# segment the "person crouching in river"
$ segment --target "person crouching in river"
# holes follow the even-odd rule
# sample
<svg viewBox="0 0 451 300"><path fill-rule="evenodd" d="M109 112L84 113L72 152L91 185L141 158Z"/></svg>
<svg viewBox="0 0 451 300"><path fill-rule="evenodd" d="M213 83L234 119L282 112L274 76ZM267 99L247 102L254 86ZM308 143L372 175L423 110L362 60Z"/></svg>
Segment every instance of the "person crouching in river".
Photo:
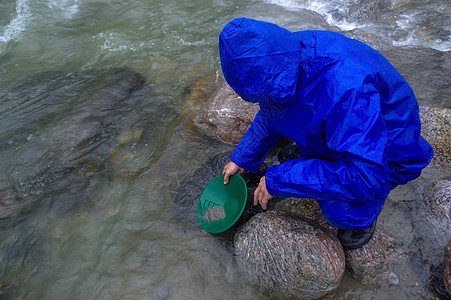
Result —
<svg viewBox="0 0 451 300"><path fill-rule="evenodd" d="M410 86L391 64L379 53L367 45L334 32L320 31L305 31L291 32L274 24L240 17L232 21L223 28L219 38L220 58L224 76L229 85L246 101L259 103L260 109L250 127L231 156L231 160L224 168L224 184L228 183L230 176L245 170L256 172L267 155L282 136L296 142L296 150L291 160L269 167L254 194L254 205L260 204L265 210L272 197L305 197L317 199L325 219L338 229L338 237L345 249L359 248L369 242L374 232L376 221L390 190L418 177L431 160L433 153L431 146L420 136L421 128L418 103Z"/></svg>

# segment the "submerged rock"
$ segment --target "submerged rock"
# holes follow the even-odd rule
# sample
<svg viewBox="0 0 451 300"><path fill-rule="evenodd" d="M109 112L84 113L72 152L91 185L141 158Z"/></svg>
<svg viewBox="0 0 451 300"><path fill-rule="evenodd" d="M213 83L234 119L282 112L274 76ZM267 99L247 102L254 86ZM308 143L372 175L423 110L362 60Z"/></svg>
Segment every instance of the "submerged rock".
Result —
<svg viewBox="0 0 451 300"><path fill-rule="evenodd" d="M216 88L216 77L212 75L205 75L198 80L190 89L190 93L186 101L186 108L184 109L184 113L188 114L193 117L198 113L202 106L204 102L208 100Z"/></svg>
<svg viewBox="0 0 451 300"><path fill-rule="evenodd" d="M23 164L17 167L14 171L15 188L23 193L44 198L46 193L65 194L65 209L90 196L80 196L80 192L86 195L90 194L87 190L95 185L97 172L104 169L109 162L110 153L114 147L120 143L133 142L139 142L143 129L132 125L137 124L139 116L135 112L145 106L149 90L144 79L139 73L124 69L113 68L93 74L80 74L65 78L51 79L61 81L72 88L70 91L57 89L48 91L42 101L57 100L64 103L64 107L60 107L56 113L50 109L41 119L32 120L21 129L27 131L27 149L34 149L16 158L19 162L23 158ZM49 79L45 77L33 84L47 91ZM128 132L122 128L134 128L133 132ZM16 135L22 134L20 130Z"/></svg>
<svg viewBox="0 0 451 300"><path fill-rule="evenodd" d="M318 299L333 292L338 287L345 272L345 256L340 243L333 233L293 213L274 210L270 212L257 214L236 233L234 242L237 261L251 279L265 291L278 297L289 299Z"/></svg>
<svg viewBox="0 0 451 300"><path fill-rule="evenodd" d="M125 144L136 143L140 141L144 128L140 126L137 127L133 128L128 127L124 128L123 128L119 135L117 139L120 145L121 144Z"/></svg>
<svg viewBox="0 0 451 300"><path fill-rule="evenodd" d="M206 102L210 97L216 89L216 76L210 75L205 75L198 80L190 89L190 93L185 102L184 107L179 119L179 123L186 119L189 121L186 125L189 130L196 131L196 127L194 123L194 120L199 114Z"/></svg>
<svg viewBox="0 0 451 300"><path fill-rule="evenodd" d="M239 96L235 92L224 80L215 92L210 98L199 114L194 120L195 125L200 131L206 135L225 142L234 144L238 144L244 134L245 134L259 109L258 104L250 103L245 101Z"/></svg>
<svg viewBox="0 0 451 300"><path fill-rule="evenodd" d="M18 214L31 206L33 202L33 198L18 191L13 189L8 189L6 190L0 191L0 219L5 218L11 217Z"/></svg>

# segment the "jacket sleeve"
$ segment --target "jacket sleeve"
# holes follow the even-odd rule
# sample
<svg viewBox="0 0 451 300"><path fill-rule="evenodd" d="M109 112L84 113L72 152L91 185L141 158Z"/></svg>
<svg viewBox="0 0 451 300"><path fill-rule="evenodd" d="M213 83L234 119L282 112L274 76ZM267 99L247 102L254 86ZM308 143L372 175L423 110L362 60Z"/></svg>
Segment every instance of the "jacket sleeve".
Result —
<svg viewBox="0 0 451 300"><path fill-rule="evenodd" d="M279 197L308 197L320 200L332 200L356 202L380 199L385 199L390 190L387 180L387 161L386 157L387 139L387 130L380 112L380 102L379 95L373 86L364 85L357 90L353 89L348 90L332 108L324 119L325 130L322 134L328 148L337 154L334 160L316 159L297 159L269 168L266 174L266 183L268 191L271 195Z"/></svg>
<svg viewBox="0 0 451 300"><path fill-rule="evenodd" d="M251 172L256 172L267 155L276 144L281 137L279 133L266 124L265 120L262 116L262 114L260 110L255 117L253 122L231 156L231 160L239 166Z"/></svg>

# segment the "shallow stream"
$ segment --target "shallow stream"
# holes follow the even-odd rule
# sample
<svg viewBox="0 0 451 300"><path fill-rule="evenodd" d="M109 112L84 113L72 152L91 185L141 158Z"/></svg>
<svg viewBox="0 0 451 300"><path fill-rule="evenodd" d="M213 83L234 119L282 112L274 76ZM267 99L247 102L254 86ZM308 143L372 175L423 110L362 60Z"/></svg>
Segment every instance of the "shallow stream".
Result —
<svg viewBox="0 0 451 300"><path fill-rule="evenodd" d="M374 1L335 0L331 1L257 0L246 1L198 0L109 1L101 0L0 0L0 190L17 192L22 200L8 212L4 205L0 225L0 299L270 299L248 282L235 263L226 237L215 238L192 224L174 216L172 202L181 182L192 175L207 159L218 153L233 150L232 146L211 140L197 132L192 123L191 87L200 79L209 76L213 80L221 76L217 40L221 28L234 17L244 16L275 22L292 30L317 29L344 30L359 28L373 34L390 38L394 46L406 45L425 46L444 52L451 50L450 3L445 0L412 1L408 0ZM382 286L364 287L347 275L334 299L356 299L419 298L416 288ZM406 197L406 191L397 191L393 197ZM6 199L9 194L2 192L0 196ZM419 283L412 277L412 287Z"/></svg>

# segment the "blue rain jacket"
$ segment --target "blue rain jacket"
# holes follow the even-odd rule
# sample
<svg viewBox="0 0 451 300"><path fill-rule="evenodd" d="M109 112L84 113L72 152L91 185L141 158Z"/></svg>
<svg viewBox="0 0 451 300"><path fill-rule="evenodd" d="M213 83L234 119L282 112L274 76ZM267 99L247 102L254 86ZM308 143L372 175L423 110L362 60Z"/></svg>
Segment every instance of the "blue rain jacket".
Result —
<svg viewBox="0 0 451 300"><path fill-rule="evenodd" d="M308 197L317 199L324 215L331 224L339 228L366 228L376 220L391 189L418 177L433 155L432 147L419 135L421 128L418 103L410 86L388 61L376 51L363 43L346 37L338 33L322 31L307 31L291 32L274 24L240 17L228 23L221 32L219 40L220 56L224 77L232 88L246 101L259 103L260 109L252 124L232 155L231 160L241 167L252 172L256 171L280 137L286 137L295 141L304 159L296 159L268 168L266 175L266 186L269 193L277 197Z"/></svg>

